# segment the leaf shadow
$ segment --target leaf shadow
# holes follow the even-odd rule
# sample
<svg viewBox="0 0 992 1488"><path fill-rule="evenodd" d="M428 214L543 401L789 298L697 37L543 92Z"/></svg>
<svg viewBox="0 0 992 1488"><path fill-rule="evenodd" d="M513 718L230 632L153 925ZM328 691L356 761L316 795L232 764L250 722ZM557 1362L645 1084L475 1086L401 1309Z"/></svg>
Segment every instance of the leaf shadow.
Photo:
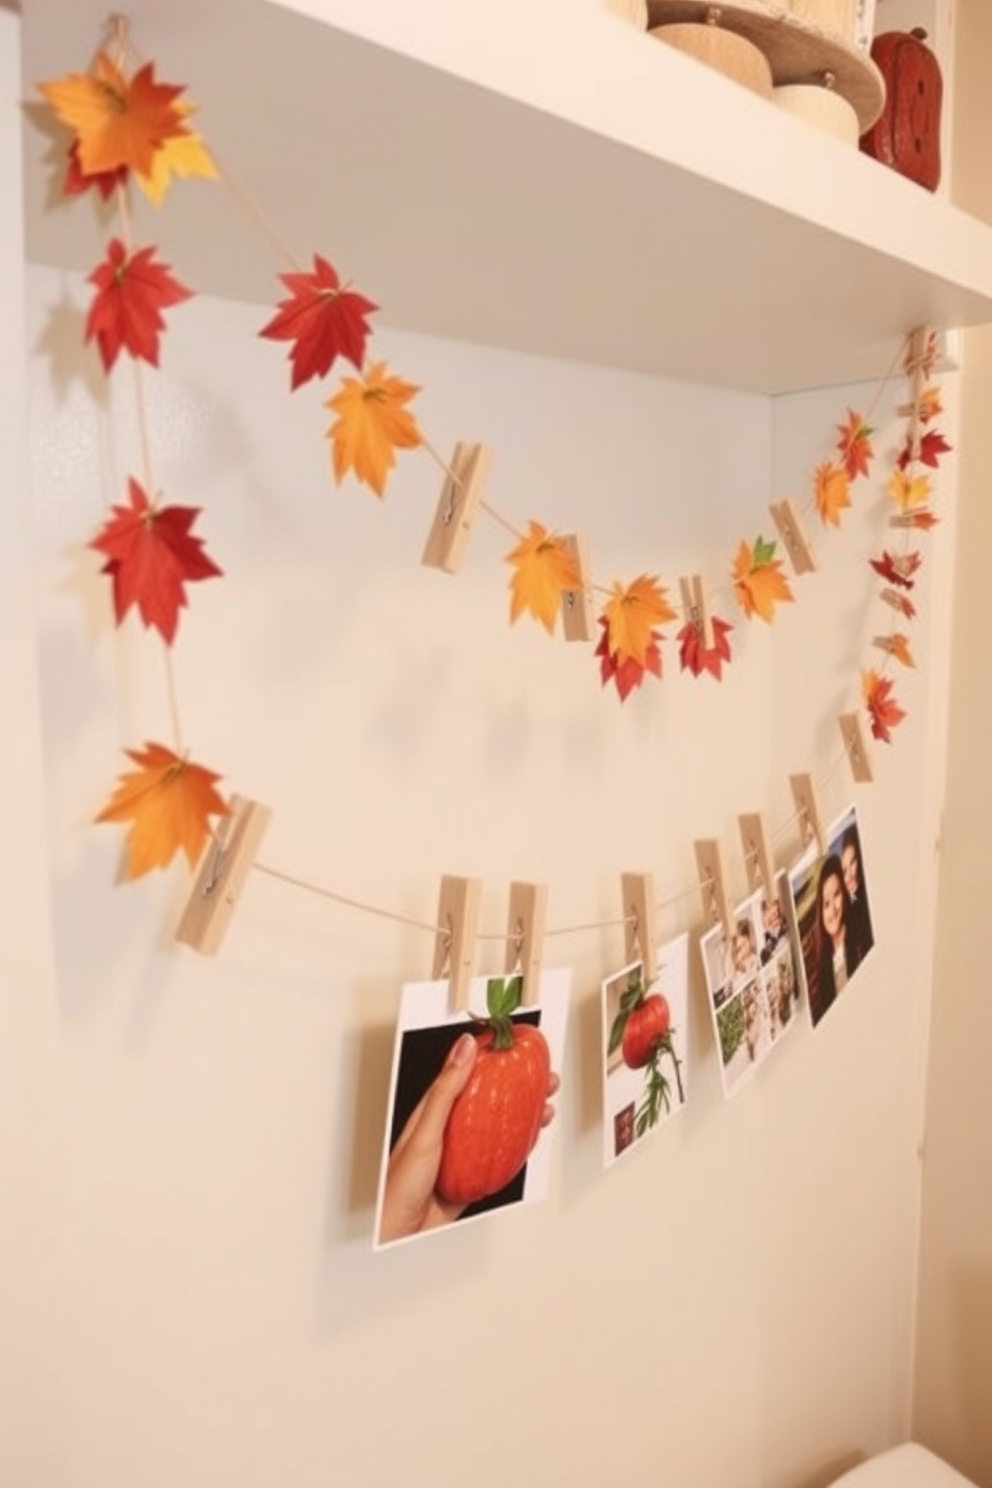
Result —
<svg viewBox="0 0 992 1488"><path fill-rule="evenodd" d="M109 384L97 352L85 339L86 321L84 309L73 302L67 286L63 286L61 300L49 307L44 324L32 348L32 354L45 359L49 367L52 387L58 404L64 404L74 385L78 383L97 406L107 411L110 404Z"/></svg>

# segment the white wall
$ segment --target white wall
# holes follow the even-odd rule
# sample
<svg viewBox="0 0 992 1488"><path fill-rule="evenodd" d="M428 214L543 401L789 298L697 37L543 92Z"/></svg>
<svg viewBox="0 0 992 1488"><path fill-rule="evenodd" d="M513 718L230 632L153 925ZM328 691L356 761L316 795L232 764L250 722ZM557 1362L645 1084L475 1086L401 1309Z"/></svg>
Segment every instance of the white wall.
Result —
<svg viewBox="0 0 992 1488"><path fill-rule="evenodd" d="M221 957L207 962L169 944L187 881L180 871L115 888L121 834L89 825L123 761L118 748L169 735L159 643L132 624L115 632L96 557L81 550L138 460L130 369L114 376L110 398L80 337L84 286L37 268L29 273L30 410L44 771L54 916L58 1025L48 1038L65 1115L65 1368L72 1460L62 1488L268 1488L269 1484L507 1482L656 1484L661 1473L686 1488L798 1488L905 1434L908 1419L916 1192L914 1124L922 1030L929 818L914 807L931 756L925 668L902 687L912 716L879 759L879 783L859 791L879 946L850 999L813 1035L804 1026L746 1092L726 1107L693 952L690 1107L678 1122L605 1177L598 1126L598 980L621 955L616 929L552 940L551 955L576 971L553 1196L546 1206L375 1257L370 1234L398 986L429 971L430 937L254 876ZM262 859L361 900L430 922L442 872L485 878L484 929L501 931L511 877L547 880L552 926L616 918L622 870L651 868L666 899L662 934L697 926L692 838L721 835L737 888L736 812L766 808L784 861L798 845L785 781L791 769L825 772L838 755L836 723L878 620L862 558L877 546L887 511L878 486L837 540L819 543L825 569L773 631L733 619L736 660L722 685L680 678L670 644L664 681L622 707L600 687L589 652L507 621L505 533L483 521L457 579L418 566L440 479L424 455L405 455L385 501L329 481L318 390L289 396L281 350L254 337L268 310L203 300L171 313L161 375L145 377L156 480L169 500L204 506L198 529L228 576L192 589L175 656L185 735L195 757L276 810ZM587 530L597 574L725 572L738 539L768 528L766 501L802 486L858 389L777 404L380 331L376 351L424 388L417 412L438 449L479 437L496 448L490 499L510 517ZM842 770L822 788L828 814L852 797ZM34 810L13 801L12 831L37 832Z"/></svg>

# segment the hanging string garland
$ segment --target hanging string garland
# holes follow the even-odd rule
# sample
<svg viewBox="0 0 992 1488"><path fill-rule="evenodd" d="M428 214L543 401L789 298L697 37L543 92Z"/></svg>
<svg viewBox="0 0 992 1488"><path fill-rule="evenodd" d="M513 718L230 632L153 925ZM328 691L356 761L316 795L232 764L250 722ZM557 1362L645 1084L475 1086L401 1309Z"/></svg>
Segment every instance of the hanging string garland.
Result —
<svg viewBox="0 0 992 1488"><path fill-rule="evenodd" d="M525 532L481 497L480 447L458 447L453 461L445 462L420 428L410 407L420 388L367 356L370 318L380 307L342 280L330 261L315 252L309 271L296 264L242 187L220 168L191 122L196 111L181 86L156 80L154 65L135 56L125 23L117 17L90 70L38 85L68 133L63 191L70 197L94 190L117 205L118 230L88 281L94 288L84 339L94 341L107 375L123 353L132 361L144 479L128 478L128 503L114 506L88 545L103 556L118 626L134 611L162 640L174 741L124 750L131 764L95 820L126 825L126 877L135 878L183 853L193 867L230 805L215 787L221 776L190 760L183 747L171 652L189 585L223 575L194 529L200 508L163 504L156 498L141 363L157 368L165 314L193 296L150 247L132 242L128 194L132 184L159 207L176 177L222 178L293 266L279 276L287 293L258 334L289 345L290 391L330 374L340 360L355 367L324 404L334 417L327 431L335 482L353 476L382 499L399 452L423 449L443 473L446 484L435 525L450 527L456 504L471 495L478 509L513 535L508 554L511 625L526 614L552 634L561 625L568 638L597 639L592 653L603 685L613 684L622 702L650 676L662 678L665 628L681 620L675 638L681 671L719 681L732 660L730 623L712 610L711 598L731 599L746 618L774 622L780 605L796 601L783 549L798 576L815 567L803 523L814 515L825 528L840 526L857 482L869 479L874 457L870 417L899 363L910 384L905 438L886 487L897 513L889 519L901 541L869 561L891 619L872 643L882 659L861 669L858 692L874 738L886 742L906 715L895 695L889 664L915 665L906 625L916 615L911 596L923 558L910 539L936 524L929 474L951 448L933 423L943 411L933 378L939 349L935 335L915 332L880 386L866 415L850 409L835 430L835 457L815 466L804 506L781 501L770 508L778 537L741 538L726 575L709 588L698 574L681 581L681 607L676 607L658 573L602 584L589 574L582 541L529 518ZM596 631L568 624L570 609L591 609L597 602Z"/></svg>

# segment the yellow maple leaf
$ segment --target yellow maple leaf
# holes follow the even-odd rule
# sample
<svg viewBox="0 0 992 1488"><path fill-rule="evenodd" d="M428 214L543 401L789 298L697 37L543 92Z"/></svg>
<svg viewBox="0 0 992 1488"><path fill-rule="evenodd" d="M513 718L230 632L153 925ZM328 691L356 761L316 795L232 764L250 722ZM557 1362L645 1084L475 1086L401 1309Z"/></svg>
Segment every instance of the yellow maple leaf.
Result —
<svg viewBox="0 0 992 1488"><path fill-rule="evenodd" d="M143 176L151 175L155 153L167 139L186 132L177 99L183 88L155 81L153 64L145 64L129 80L105 52L98 53L92 74L72 74L38 86L60 120L77 134L80 169L87 176L128 168Z"/></svg>
<svg viewBox="0 0 992 1488"><path fill-rule="evenodd" d="M667 602L667 592L655 576L641 575L625 587L618 581L613 582L610 599L604 605L603 616L607 626L608 654L617 662L629 658L642 666L646 665L650 649L658 640L652 633L655 626L676 620L676 613Z"/></svg>
<svg viewBox="0 0 992 1488"><path fill-rule="evenodd" d="M909 471L896 468L893 472L887 487L888 494L903 513L923 505L928 501L931 494L931 482L926 475L912 475Z"/></svg>
<svg viewBox="0 0 992 1488"><path fill-rule="evenodd" d="M814 493L817 511L824 524L830 523L836 526L840 526L840 515L842 510L851 506L849 478L844 468L832 462L824 462L817 466L814 473Z"/></svg>
<svg viewBox="0 0 992 1488"><path fill-rule="evenodd" d="M941 399L940 388L934 384L924 388L920 393L918 403L920 422L927 423L940 415L943 411Z"/></svg>
<svg viewBox="0 0 992 1488"><path fill-rule="evenodd" d="M747 618L756 614L768 623L772 623L776 604L795 600L787 576L783 570L782 561L774 557L776 546L774 541L767 542L759 536L753 548L743 539L734 558L732 570L735 594Z"/></svg>
<svg viewBox="0 0 992 1488"><path fill-rule="evenodd" d="M228 814L228 807L213 786L220 776L175 754L162 744L148 743L141 749L123 751L138 768L124 773L109 801L94 819L100 823L131 822L125 840L127 852L126 878L134 879L154 868L166 866L178 851L184 851L191 867L195 864L210 834L209 817Z"/></svg>
<svg viewBox="0 0 992 1488"><path fill-rule="evenodd" d="M350 470L382 498L388 473L394 465L396 448L417 448L423 441L415 419L405 406L420 390L418 386L386 373L385 363L374 363L363 378L345 378L340 390L324 404L339 416L327 432L332 444L334 476L339 484Z"/></svg>
<svg viewBox="0 0 992 1488"><path fill-rule="evenodd" d="M538 522L530 520L528 534L506 556L506 561L515 567L511 580L511 624L527 611L551 633L560 612L562 596L568 591L582 589L578 566L560 538L550 533Z"/></svg>
<svg viewBox="0 0 992 1488"><path fill-rule="evenodd" d="M160 206L173 177L218 179L219 171L200 135L192 131L167 137L154 152L151 169L148 174L136 173L135 180L153 206ZM194 109L187 103L181 101L176 104L177 113L186 121Z"/></svg>

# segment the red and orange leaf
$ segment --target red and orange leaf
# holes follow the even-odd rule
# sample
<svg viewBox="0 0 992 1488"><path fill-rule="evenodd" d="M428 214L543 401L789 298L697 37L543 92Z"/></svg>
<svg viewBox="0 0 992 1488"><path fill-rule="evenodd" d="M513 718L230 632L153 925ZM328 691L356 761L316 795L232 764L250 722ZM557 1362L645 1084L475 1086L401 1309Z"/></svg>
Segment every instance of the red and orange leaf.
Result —
<svg viewBox="0 0 992 1488"><path fill-rule="evenodd" d="M706 671L720 681L722 677L722 664L731 660L731 649L728 636L733 626L713 615L712 620L713 646L705 647L700 629L693 621L688 621L679 632L676 638L678 642L681 668L690 671L696 678Z"/></svg>
<svg viewBox="0 0 992 1488"><path fill-rule="evenodd" d="M111 197L118 185L123 185L127 180L128 172L126 167L120 167L112 171L84 174L79 159L79 142L75 137L70 144L67 156L66 172L63 183L63 193L68 196L82 194L90 189L96 189L105 202Z"/></svg>
<svg viewBox="0 0 992 1488"><path fill-rule="evenodd" d="M842 511L851 506L850 493L850 478L845 467L831 462L824 462L816 467L813 478L815 503L818 514L824 524L840 525Z"/></svg>
<svg viewBox="0 0 992 1488"><path fill-rule="evenodd" d="M743 539L735 556L732 572L736 597L748 619L756 614L769 623L773 621L776 603L793 602L794 597L781 561L775 558L776 544L759 536L752 549Z"/></svg>
<svg viewBox="0 0 992 1488"><path fill-rule="evenodd" d="M895 700L892 694L893 685L890 679L882 677L872 669L866 669L861 676L862 693L870 718L873 737L884 742L891 742L891 732L907 715Z"/></svg>
<svg viewBox="0 0 992 1488"><path fill-rule="evenodd" d="M916 611L915 606L908 596L895 589L888 589L883 591L880 597L893 608L909 620L915 619Z"/></svg>
<svg viewBox="0 0 992 1488"><path fill-rule="evenodd" d="M887 486L887 492L901 512L907 512L926 503L930 498L932 489L929 478L925 475L914 476L905 469L896 467Z"/></svg>
<svg viewBox="0 0 992 1488"><path fill-rule="evenodd" d="M893 632L886 640L884 649L904 666L914 669L916 664L912 653L909 635L899 632Z"/></svg>
<svg viewBox="0 0 992 1488"><path fill-rule="evenodd" d="M130 823L125 840L127 856L126 877L133 880L154 868L166 866L179 850L184 852L191 867L195 864L211 833L210 817L229 815L229 809L214 787L219 775L189 761L160 744L148 742L143 749L123 751L138 768L122 774L113 795L95 818L98 823Z"/></svg>
<svg viewBox="0 0 992 1488"><path fill-rule="evenodd" d="M642 667L647 667L649 649L658 642L652 628L676 619L676 614L667 601L667 590L661 586L657 576L641 575L626 587L615 580L601 617L607 628L607 643L610 657L619 663L629 656Z"/></svg>
<svg viewBox="0 0 992 1488"><path fill-rule="evenodd" d="M346 378L338 392L324 404L338 415L328 432L332 447L334 477L339 484L350 470L382 498L388 473L395 465L395 450L417 448L422 442L422 436L415 419L405 406L420 390L418 386L387 374L385 363L374 363L363 379Z"/></svg>
<svg viewBox="0 0 992 1488"><path fill-rule="evenodd" d="M189 178L218 179L219 171L201 136L187 128L184 132L170 135L155 152L150 172L135 172L135 181L153 205L160 206L173 178ZM193 109L188 103L179 102L176 109L183 120L187 120Z"/></svg>
<svg viewBox="0 0 992 1488"><path fill-rule="evenodd" d="M262 337L293 342L289 355L292 367L291 386L292 391L312 378L325 375L340 354L361 371L365 356L365 345L369 330L365 317L379 307L357 292L341 287L339 278L331 263L314 253L314 271L284 273L279 277L290 293L289 297L279 302L278 313L258 332Z"/></svg>
<svg viewBox="0 0 992 1488"><path fill-rule="evenodd" d="M939 430L924 430L920 438L918 458L919 463L934 469L938 467L940 459L944 454L951 452L952 448L946 441ZM911 443L908 438L898 458L899 469L906 469L912 461L912 452Z"/></svg>
<svg viewBox="0 0 992 1488"><path fill-rule="evenodd" d="M511 624L525 612L529 613L552 633L559 613L564 592L581 589L581 577L576 563L560 538L550 533L538 522L530 520L528 534L505 557L515 570L511 578Z"/></svg>
<svg viewBox="0 0 992 1488"><path fill-rule="evenodd" d="M85 331L86 340L96 339L105 370L110 371L121 350L158 366L159 334L164 326L162 310L192 297L192 293L171 276L168 266L154 260L154 247L146 247L128 253L120 239L114 238L108 246L108 257L88 277L97 290L90 308Z"/></svg>
<svg viewBox="0 0 992 1488"><path fill-rule="evenodd" d="M155 508L137 480L129 479L130 505L112 506L112 516L89 545L108 559L101 571L112 578L115 616L120 625L131 605L136 605L145 626L157 628L168 644L173 643L180 610L188 604L184 587L187 583L221 575L221 571L204 552L202 539L191 535L191 528L200 512L198 508L176 506Z"/></svg>
<svg viewBox="0 0 992 1488"><path fill-rule="evenodd" d="M106 53L98 54L92 74L73 74L38 86L59 119L73 131L79 143L79 168L85 177L125 168L144 175L150 174L155 153L171 136L184 133L182 111L176 104L183 87L154 81L154 64L145 64L128 80Z"/></svg>
<svg viewBox="0 0 992 1488"><path fill-rule="evenodd" d="M631 656L621 656L611 653L608 621L602 615L598 621L602 628L602 634L594 654L600 661L601 682L605 686L612 680L621 700L625 700L634 689L641 687L648 672L660 679L662 673L662 658L660 648L660 635L652 630L642 663Z"/></svg>
<svg viewBox="0 0 992 1488"><path fill-rule="evenodd" d="M870 437L874 431L864 421L861 415L849 409L845 423L837 426L839 437L837 445L847 477L852 481L860 475L868 475L873 452Z"/></svg>
<svg viewBox="0 0 992 1488"><path fill-rule="evenodd" d="M910 590L914 587L916 573L922 562L921 555L917 552L908 553L903 555L893 555L887 550L883 550L882 558L878 559L869 559L870 565L882 578L900 587Z"/></svg>

